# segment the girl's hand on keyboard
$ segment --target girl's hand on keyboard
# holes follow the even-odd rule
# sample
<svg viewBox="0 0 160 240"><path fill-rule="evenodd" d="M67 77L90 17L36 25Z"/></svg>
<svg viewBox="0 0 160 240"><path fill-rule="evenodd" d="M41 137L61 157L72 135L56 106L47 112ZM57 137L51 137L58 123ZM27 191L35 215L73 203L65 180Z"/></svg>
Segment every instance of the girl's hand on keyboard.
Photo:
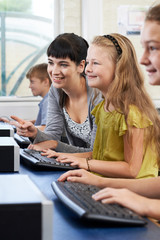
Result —
<svg viewBox="0 0 160 240"><path fill-rule="evenodd" d="M76 166L76 167L88 170L88 164L86 158L81 157L85 155L81 154L80 153L80 157L78 152L78 154L75 153L71 154L73 153L64 153L56 152L52 150L48 149L49 150L43 150L43 153L40 153L44 156L51 157L57 157L56 160L62 163L68 163L72 166Z"/></svg>
<svg viewBox="0 0 160 240"><path fill-rule="evenodd" d="M99 176L89 172L83 169L78 169L80 170L72 170L68 171L61 175L58 179L58 181L67 181L65 180L72 182L77 182L81 183L94 185L97 186L99 185L99 181L101 181L102 177Z"/></svg>
<svg viewBox="0 0 160 240"><path fill-rule="evenodd" d="M109 188L105 188L101 190L93 195L92 196L93 199L97 201L101 201L103 203L117 203L134 211L139 214L144 216L147 215L147 210L149 207L149 202L151 199L150 200L147 198L139 195L127 189L119 189Z"/></svg>
<svg viewBox="0 0 160 240"><path fill-rule="evenodd" d="M58 155L57 160L58 161L62 163L70 163L71 166L78 166L76 167L84 169L88 170L88 166L87 163L86 158L79 157L72 155L74 154L59 153L59 157Z"/></svg>
<svg viewBox="0 0 160 240"><path fill-rule="evenodd" d="M71 166L78 166L79 168L88 169L88 164L87 166L86 158L83 158L72 155L74 154L68 153L59 153L49 149L47 150L43 150L43 153L40 153L44 156L51 157L57 157L57 159L56 160L62 163L70 163Z"/></svg>

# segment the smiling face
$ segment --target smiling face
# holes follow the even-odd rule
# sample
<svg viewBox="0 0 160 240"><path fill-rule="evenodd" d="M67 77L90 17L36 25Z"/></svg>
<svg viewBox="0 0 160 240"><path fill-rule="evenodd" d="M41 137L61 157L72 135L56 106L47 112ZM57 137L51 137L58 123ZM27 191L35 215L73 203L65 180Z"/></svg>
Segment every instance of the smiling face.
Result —
<svg viewBox="0 0 160 240"><path fill-rule="evenodd" d="M88 83L90 87L97 88L105 95L111 82L113 81L114 77L115 69L115 65L109 56L106 48L105 47L101 47L94 44L91 44L88 50L87 59L87 65L85 71L88 79Z"/></svg>
<svg viewBox="0 0 160 240"><path fill-rule="evenodd" d="M142 47L144 48L144 52L143 54L140 62L141 64L146 66L146 70L148 74L149 78L149 83L152 85L160 85L160 24L159 24L155 21L146 21L144 24L141 34L141 39Z"/></svg>
<svg viewBox="0 0 160 240"><path fill-rule="evenodd" d="M84 63L82 63L77 66L75 63L76 62L71 61L70 58L64 58L66 59L61 58L57 58L53 57L49 56L51 57L48 57L48 73L52 81L53 86L57 88L61 88L65 89L70 88L80 76L84 69Z"/></svg>

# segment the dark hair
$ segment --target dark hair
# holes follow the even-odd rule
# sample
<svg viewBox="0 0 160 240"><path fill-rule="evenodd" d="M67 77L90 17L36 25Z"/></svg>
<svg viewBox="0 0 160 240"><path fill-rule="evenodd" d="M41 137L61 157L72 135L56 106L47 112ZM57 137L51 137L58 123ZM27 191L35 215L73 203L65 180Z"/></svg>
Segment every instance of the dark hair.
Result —
<svg viewBox="0 0 160 240"><path fill-rule="evenodd" d="M57 58L70 58L70 60L75 62L77 66L78 65L79 65L81 61L86 59L87 54L88 44L86 40L79 36L73 33L66 33L58 35L53 41L52 41L47 50L47 54L48 58L50 56Z"/></svg>
<svg viewBox="0 0 160 240"><path fill-rule="evenodd" d="M47 50L47 56L49 57L62 58L64 59L68 57L71 61L76 62L74 63L78 66L81 62L82 60L86 60L87 52L87 50L89 46L87 41L83 38L73 33L64 33L59 35L52 41ZM65 92L61 89L58 89L58 91L60 95L60 105L62 108L65 104L67 96ZM85 76L85 72L83 70L82 76Z"/></svg>
<svg viewBox="0 0 160 240"><path fill-rule="evenodd" d="M48 73L47 70L47 68L48 64L46 63L42 63L40 64L34 65L34 66L29 69L29 70L26 74L26 78L29 79L33 77L36 77L41 80L41 82L45 80L47 78L49 81L50 86L51 84L52 83Z"/></svg>
<svg viewBox="0 0 160 240"><path fill-rule="evenodd" d="M151 6L148 10L146 14L145 21L157 21L160 25L160 4L153 3L153 5L151 5Z"/></svg>

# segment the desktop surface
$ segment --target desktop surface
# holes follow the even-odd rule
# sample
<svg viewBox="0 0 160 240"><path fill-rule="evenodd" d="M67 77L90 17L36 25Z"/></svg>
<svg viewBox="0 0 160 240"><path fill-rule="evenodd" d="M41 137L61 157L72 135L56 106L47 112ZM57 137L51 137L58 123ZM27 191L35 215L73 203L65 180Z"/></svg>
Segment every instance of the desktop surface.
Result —
<svg viewBox="0 0 160 240"><path fill-rule="evenodd" d="M51 186L52 182L57 180L59 176L64 172L62 171L37 171L29 168L21 164L20 170L20 174L27 174L31 179L39 188L41 191L48 199L53 201L54 205L53 228L53 239L56 240L75 240L73 239L80 240L94 240L92 239L100 240L104 239L111 240L136 240L134 239L143 240L155 240L159 239L160 229L157 225L147 219L148 223L145 227L130 227L110 226L106 224L100 224L98 225L94 223L88 223L84 222L77 217L77 215L60 202L54 193Z"/></svg>

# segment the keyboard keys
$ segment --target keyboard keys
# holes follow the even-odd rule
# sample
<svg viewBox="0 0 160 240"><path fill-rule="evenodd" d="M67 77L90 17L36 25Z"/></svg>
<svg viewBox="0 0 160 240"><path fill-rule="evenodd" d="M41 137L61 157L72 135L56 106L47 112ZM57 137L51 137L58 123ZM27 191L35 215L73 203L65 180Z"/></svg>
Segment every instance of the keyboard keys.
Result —
<svg viewBox="0 0 160 240"><path fill-rule="evenodd" d="M20 154L21 158L24 162L33 166L34 167L41 168L49 168L57 170L57 169L62 170L69 170L77 168L77 167L70 166L70 164L68 163L62 163L57 161L56 158L48 158L47 156L43 156L42 157L41 152L26 148L24 149L20 149Z"/></svg>
<svg viewBox="0 0 160 240"><path fill-rule="evenodd" d="M54 191L61 201L74 211L81 217L91 220L99 221L103 221L107 222L124 224L135 225L140 225L142 226L146 224L146 223L145 219L139 216L135 213L127 208L124 207L117 204L103 204L92 199L92 194L93 194L101 189L94 186L85 184L69 182L65 181L67 182L54 182L52 183L52 187Z"/></svg>

